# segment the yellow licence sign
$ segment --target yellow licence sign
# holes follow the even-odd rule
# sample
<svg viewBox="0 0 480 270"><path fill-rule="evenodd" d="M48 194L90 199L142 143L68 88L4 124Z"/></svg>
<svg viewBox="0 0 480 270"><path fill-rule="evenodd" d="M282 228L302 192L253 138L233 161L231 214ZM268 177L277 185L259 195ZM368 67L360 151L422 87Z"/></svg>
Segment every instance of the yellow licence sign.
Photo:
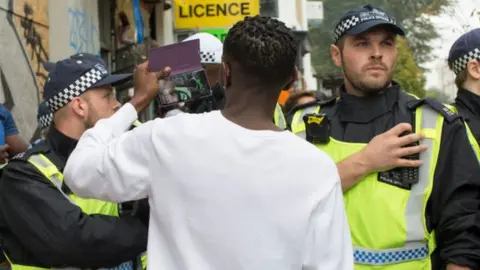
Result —
<svg viewBox="0 0 480 270"><path fill-rule="evenodd" d="M259 14L259 0L175 0L174 13L175 11L175 28L180 29L215 28L230 27L237 22L244 19L247 16L254 16Z"/></svg>

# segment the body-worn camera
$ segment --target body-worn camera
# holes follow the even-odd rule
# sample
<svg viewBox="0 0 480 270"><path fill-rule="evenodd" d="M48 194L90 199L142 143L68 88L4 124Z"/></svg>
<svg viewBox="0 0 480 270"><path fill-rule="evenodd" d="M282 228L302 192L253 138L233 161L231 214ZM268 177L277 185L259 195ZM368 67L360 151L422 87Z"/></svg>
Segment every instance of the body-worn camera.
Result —
<svg viewBox="0 0 480 270"><path fill-rule="evenodd" d="M327 115L323 113L313 113L304 115L303 120L305 124L306 140L314 144L327 144L330 139L330 123Z"/></svg>

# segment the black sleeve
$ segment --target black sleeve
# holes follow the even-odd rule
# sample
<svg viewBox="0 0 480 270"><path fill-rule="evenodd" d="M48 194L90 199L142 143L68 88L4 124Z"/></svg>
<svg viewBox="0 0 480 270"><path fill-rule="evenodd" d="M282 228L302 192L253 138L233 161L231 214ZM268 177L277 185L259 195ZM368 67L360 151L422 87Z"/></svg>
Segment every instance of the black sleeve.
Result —
<svg viewBox="0 0 480 270"><path fill-rule="evenodd" d="M430 198L429 205L432 226L435 232L437 248L435 256L438 260L434 269L443 269L449 263L465 266L475 269L480 269L480 222L479 218L480 202L480 164L468 139L465 127L460 120L449 124L445 122L442 134L441 148L437 162L432 193Z"/></svg>
<svg viewBox="0 0 480 270"><path fill-rule="evenodd" d="M44 264L54 267L65 266L80 268L95 268L112 267L133 259L146 250L148 229L146 225L134 216L116 217L101 215L87 215L77 206L68 201L38 170L29 163L18 161L9 164L3 172L0 187L0 207L1 213L9 228L25 248L36 258Z"/></svg>
<svg viewBox="0 0 480 270"><path fill-rule="evenodd" d="M150 213L150 209L148 199L143 199L136 202L137 204L134 215L137 217L148 226L149 222Z"/></svg>
<svg viewBox="0 0 480 270"><path fill-rule="evenodd" d="M121 203L121 209L122 207L121 215L131 215L135 216L141 220L142 222L148 226L149 222L150 209L149 205L148 198L143 199L135 201L130 201Z"/></svg>

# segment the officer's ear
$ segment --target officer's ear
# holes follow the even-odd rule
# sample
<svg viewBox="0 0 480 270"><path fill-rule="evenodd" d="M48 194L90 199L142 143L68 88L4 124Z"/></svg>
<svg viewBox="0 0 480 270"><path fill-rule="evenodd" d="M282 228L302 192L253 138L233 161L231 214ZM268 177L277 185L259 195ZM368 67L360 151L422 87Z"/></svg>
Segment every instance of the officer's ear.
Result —
<svg viewBox="0 0 480 270"><path fill-rule="evenodd" d="M343 45L339 43L331 45L330 50L331 56L334 63L337 67L342 67L342 60L341 53L342 47ZM343 41L344 40L340 41L343 42Z"/></svg>
<svg viewBox="0 0 480 270"><path fill-rule="evenodd" d="M298 71L296 67L294 71L295 72L293 72L291 81L281 90L288 90L292 88L295 83L298 79Z"/></svg>
<svg viewBox="0 0 480 270"><path fill-rule="evenodd" d="M470 60L467 65L467 69L469 76L470 77L475 80L480 80L480 61L478 60Z"/></svg>
<svg viewBox="0 0 480 270"><path fill-rule="evenodd" d="M72 109L74 113L82 118L86 118L88 114L88 104L85 99L81 96L73 98L69 105Z"/></svg>

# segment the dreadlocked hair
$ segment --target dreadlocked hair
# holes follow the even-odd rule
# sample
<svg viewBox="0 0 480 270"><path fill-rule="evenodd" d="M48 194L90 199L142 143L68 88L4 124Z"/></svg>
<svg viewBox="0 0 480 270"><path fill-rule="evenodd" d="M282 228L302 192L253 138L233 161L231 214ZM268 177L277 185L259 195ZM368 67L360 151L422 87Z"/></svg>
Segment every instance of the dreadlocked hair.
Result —
<svg viewBox="0 0 480 270"><path fill-rule="evenodd" d="M253 17L247 17L242 21L237 22L229 31L224 42L224 58L227 62L231 60L235 61L240 67L244 73L262 79L269 79L271 84L276 81L281 83L294 73L298 50L299 42L293 32L282 22L276 19L257 15Z"/></svg>

